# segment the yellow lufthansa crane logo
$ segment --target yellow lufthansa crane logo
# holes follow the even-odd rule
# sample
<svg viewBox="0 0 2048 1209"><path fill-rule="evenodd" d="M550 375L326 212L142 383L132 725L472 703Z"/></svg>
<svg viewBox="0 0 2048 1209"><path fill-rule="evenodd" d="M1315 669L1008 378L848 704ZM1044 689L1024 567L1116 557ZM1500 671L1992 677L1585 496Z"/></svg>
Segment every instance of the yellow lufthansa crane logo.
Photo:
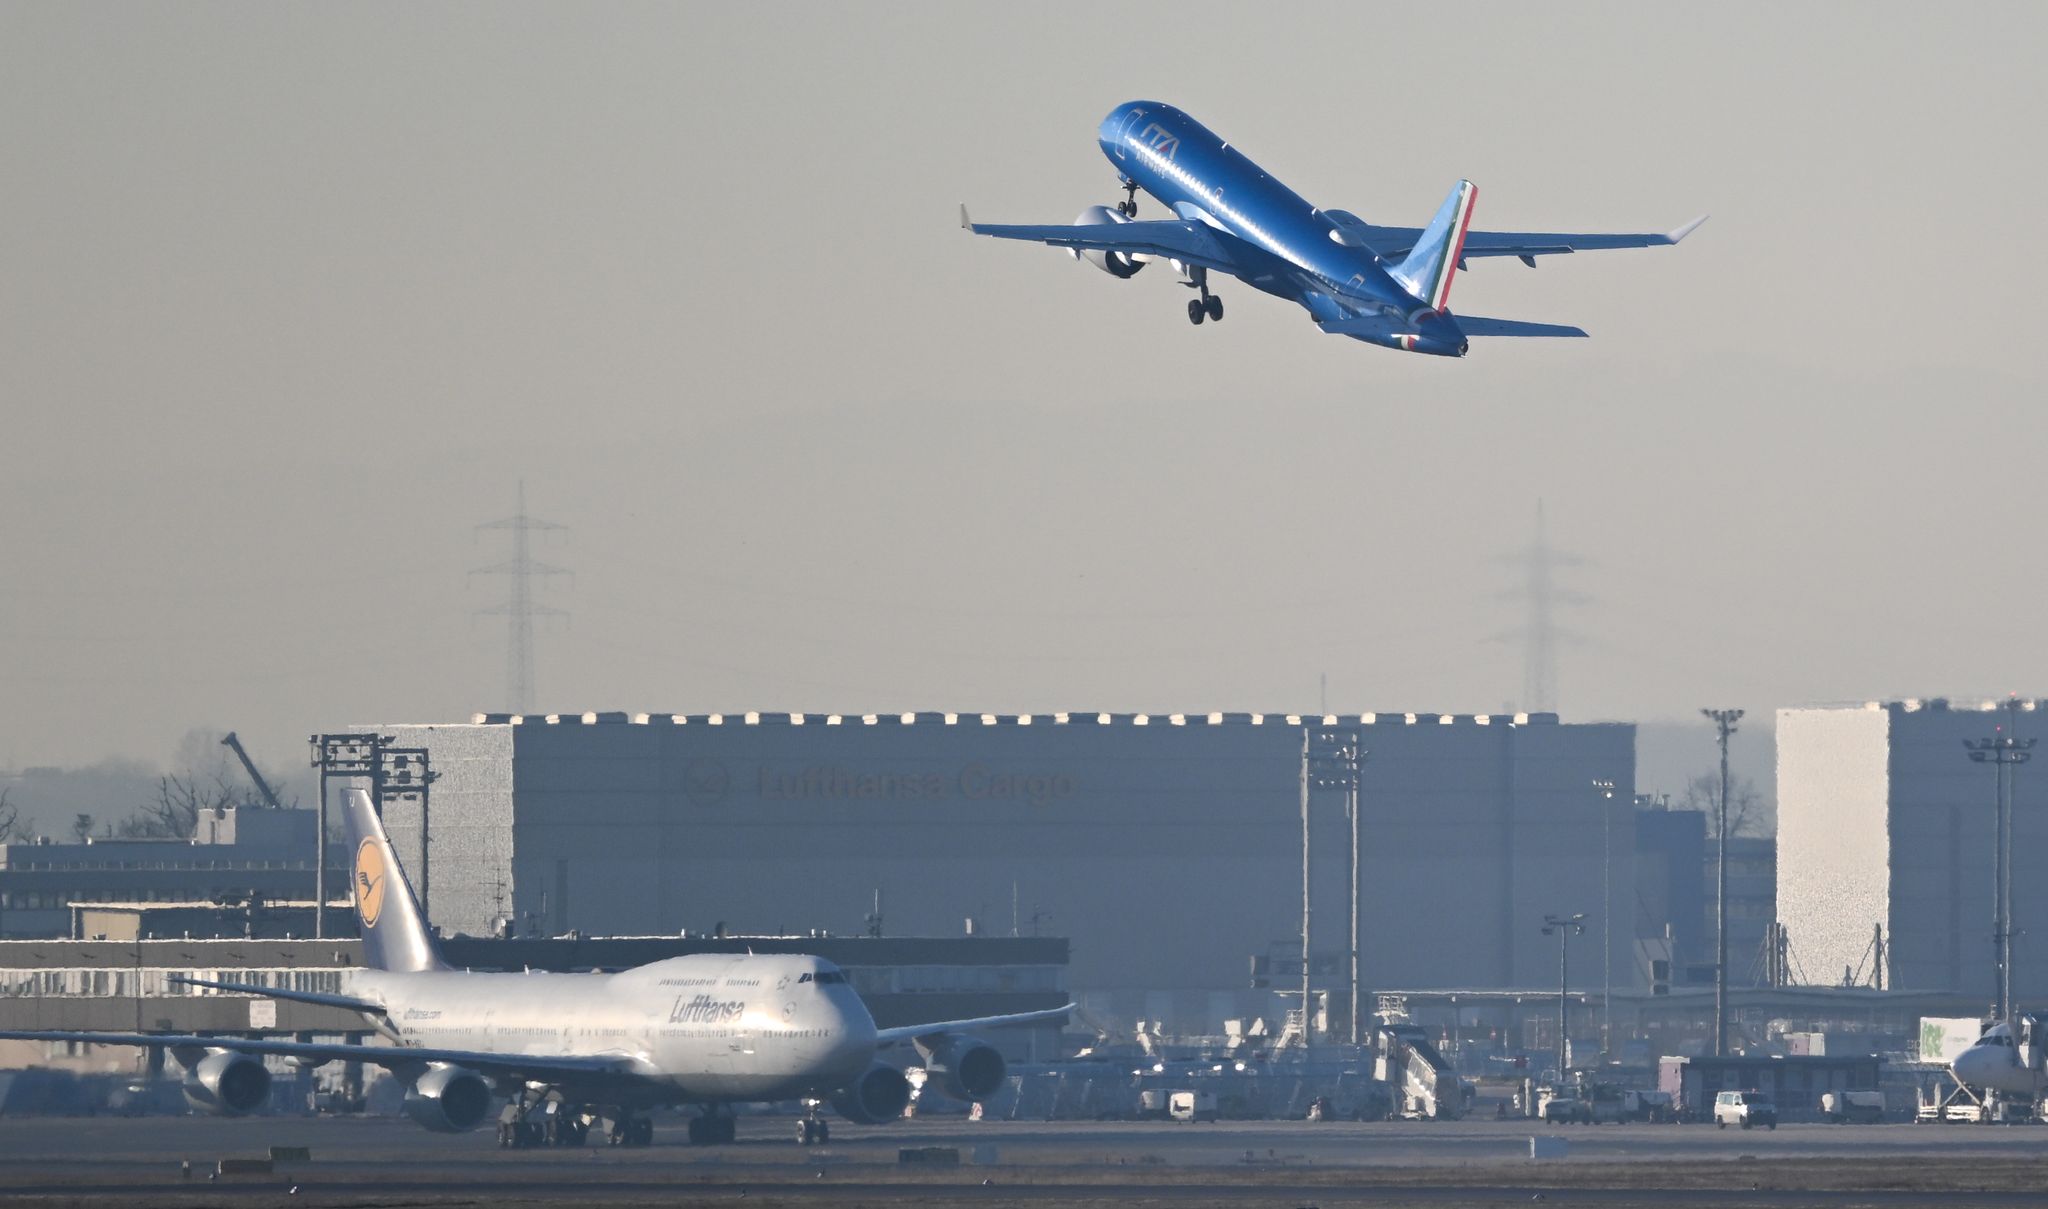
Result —
<svg viewBox="0 0 2048 1209"><path fill-rule="evenodd" d="M375 926L380 915L386 889L387 876L384 858L380 847L374 840L365 839L359 846L354 866L354 893L356 906L362 925L367 929Z"/></svg>

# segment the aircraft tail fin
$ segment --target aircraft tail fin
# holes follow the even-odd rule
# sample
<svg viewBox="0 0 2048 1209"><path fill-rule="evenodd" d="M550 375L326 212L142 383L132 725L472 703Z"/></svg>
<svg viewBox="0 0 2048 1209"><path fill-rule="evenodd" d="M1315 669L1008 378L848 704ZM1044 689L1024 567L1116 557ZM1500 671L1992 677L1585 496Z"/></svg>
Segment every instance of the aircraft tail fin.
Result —
<svg viewBox="0 0 2048 1209"><path fill-rule="evenodd" d="M1452 278L1459 267L1476 197L1476 186L1468 180L1459 180L1402 263L1391 275L1414 296L1436 311L1446 307Z"/></svg>
<svg viewBox="0 0 2048 1209"><path fill-rule="evenodd" d="M448 968L440 957L422 911L367 792L352 788L346 792L345 819L351 854L350 879L360 926L365 963L372 969L402 972L420 972Z"/></svg>

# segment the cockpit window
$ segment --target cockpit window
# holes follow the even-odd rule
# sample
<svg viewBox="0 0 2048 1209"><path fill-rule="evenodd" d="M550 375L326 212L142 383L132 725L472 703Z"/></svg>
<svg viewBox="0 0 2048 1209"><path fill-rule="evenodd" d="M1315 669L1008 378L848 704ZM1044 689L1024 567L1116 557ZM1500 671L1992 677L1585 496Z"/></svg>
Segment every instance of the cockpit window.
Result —
<svg viewBox="0 0 2048 1209"><path fill-rule="evenodd" d="M848 981L843 971L829 971L827 972L819 972L815 977L816 982L823 985L836 984L843 984Z"/></svg>

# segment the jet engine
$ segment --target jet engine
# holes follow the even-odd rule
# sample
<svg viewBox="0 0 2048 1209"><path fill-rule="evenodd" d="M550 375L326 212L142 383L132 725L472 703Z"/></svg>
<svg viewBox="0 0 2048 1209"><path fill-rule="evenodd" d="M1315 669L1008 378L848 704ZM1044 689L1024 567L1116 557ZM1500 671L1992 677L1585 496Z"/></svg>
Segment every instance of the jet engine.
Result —
<svg viewBox="0 0 2048 1209"><path fill-rule="evenodd" d="M1000 1087L1006 1072L1006 1064L1001 1054L992 1046L976 1038L946 1033L929 1047L921 1040L916 1043L929 1079L936 1080L935 1086L949 1098L957 1101L974 1102L985 1100Z"/></svg>
<svg viewBox="0 0 2048 1209"><path fill-rule="evenodd" d="M403 1099L404 1113L418 1124L431 1131L443 1133L465 1132L481 1124L489 1114L494 1097L490 1084L480 1075L464 1068L435 1062L410 1085Z"/></svg>
<svg viewBox="0 0 2048 1209"><path fill-rule="evenodd" d="M1123 253L1095 250L1070 249L1071 254L1120 279L1131 278L1143 267L1145 262ZM1076 225L1086 226L1129 223L1131 219L1105 206L1095 205L1083 210L1076 220Z"/></svg>
<svg viewBox="0 0 2048 1209"><path fill-rule="evenodd" d="M878 1124L900 1118L911 1099L911 1087L901 1071L882 1063L876 1063L849 1085L832 1096L830 1102L838 1113L849 1120L863 1124Z"/></svg>
<svg viewBox="0 0 2048 1209"><path fill-rule="evenodd" d="M249 1054L226 1050L213 1050L188 1071L182 1090L189 1104L197 1110L223 1116L242 1116L261 1108L268 1102L272 1078L261 1060Z"/></svg>

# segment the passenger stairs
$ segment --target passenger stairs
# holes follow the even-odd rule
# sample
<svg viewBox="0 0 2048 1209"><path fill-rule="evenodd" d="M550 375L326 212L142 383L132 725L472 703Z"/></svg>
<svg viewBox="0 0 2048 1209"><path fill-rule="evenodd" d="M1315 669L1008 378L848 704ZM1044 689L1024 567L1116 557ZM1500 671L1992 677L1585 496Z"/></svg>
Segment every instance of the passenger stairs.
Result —
<svg viewBox="0 0 2048 1209"><path fill-rule="evenodd" d="M1400 1090L1402 1115L1431 1119L1457 1119L1463 1115L1465 1104L1461 1080L1419 1026L1392 1023L1380 1027L1374 1073L1382 1081Z"/></svg>

